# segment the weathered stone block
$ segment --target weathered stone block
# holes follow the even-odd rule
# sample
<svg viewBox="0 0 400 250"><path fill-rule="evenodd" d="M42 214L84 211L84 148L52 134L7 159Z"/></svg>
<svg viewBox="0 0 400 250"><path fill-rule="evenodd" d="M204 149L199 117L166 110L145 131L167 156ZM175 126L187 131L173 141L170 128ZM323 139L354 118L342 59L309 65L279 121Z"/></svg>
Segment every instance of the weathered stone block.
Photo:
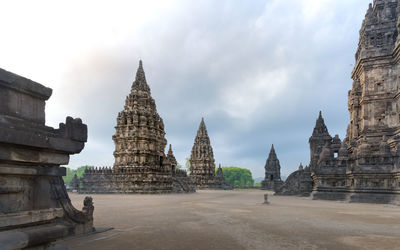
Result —
<svg viewBox="0 0 400 250"><path fill-rule="evenodd" d="M40 245L47 245L49 242L69 234L89 232L93 231L93 209L88 212L81 212L73 208L65 189L62 177L66 172L65 168L60 167L61 164L68 164L70 155L81 151L87 138L87 127L78 119L67 118L66 124L61 124L61 129L55 129L45 126L45 102L51 95L52 90L28 79L0 69L0 208L0 246L6 246L12 248L36 247Z"/></svg>

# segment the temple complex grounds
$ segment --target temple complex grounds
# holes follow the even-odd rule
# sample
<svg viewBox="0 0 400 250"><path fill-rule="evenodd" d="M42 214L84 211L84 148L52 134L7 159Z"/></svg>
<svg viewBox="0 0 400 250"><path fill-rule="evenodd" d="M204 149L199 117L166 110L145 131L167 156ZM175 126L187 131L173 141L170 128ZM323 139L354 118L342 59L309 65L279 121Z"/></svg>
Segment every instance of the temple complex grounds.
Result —
<svg viewBox="0 0 400 250"><path fill-rule="evenodd" d="M105 232L79 237L69 238L58 243L73 249L235 249L400 249L400 207L391 205L350 203L331 201L312 200L302 197L274 196L269 192L269 205L263 205L265 191L255 190L207 191L188 194L149 195L92 195L95 207L94 219L95 227L99 230L109 227L115 228ZM69 195L74 206L80 208L85 195L73 194Z"/></svg>

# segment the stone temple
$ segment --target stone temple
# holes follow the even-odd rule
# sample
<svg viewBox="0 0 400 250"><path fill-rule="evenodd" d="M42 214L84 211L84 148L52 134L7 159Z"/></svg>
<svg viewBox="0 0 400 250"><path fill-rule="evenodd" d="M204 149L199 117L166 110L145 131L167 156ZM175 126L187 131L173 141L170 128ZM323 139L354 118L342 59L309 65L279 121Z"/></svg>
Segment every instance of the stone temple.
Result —
<svg viewBox="0 0 400 250"><path fill-rule="evenodd" d="M399 60L400 56L400 7L399 0L375 0L369 7L361 28L358 48L355 57L356 62L352 73L353 85L348 94L348 108L350 115L350 121L345 139L341 141L338 136L331 138L323 121L321 114L316 129L310 139L311 159L310 170L313 181L312 198L317 199L343 200L353 202L400 203L400 84Z"/></svg>
<svg viewBox="0 0 400 250"><path fill-rule="evenodd" d="M140 60L135 80L132 85L130 94L126 97L124 109L118 114L117 121L116 132L113 138L115 146L114 156L115 160L113 168L87 169L82 180L83 187L80 192L91 193L157 193L184 192L193 191L185 171L176 169L177 163L170 150L168 158L164 152L167 142L165 138L164 123L157 111L155 102L151 95L150 87L148 86L141 61ZM174 176L179 176L179 184L173 185ZM180 189L173 191L173 187Z"/></svg>
<svg viewBox="0 0 400 250"><path fill-rule="evenodd" d="M179 169L177 161L173 153L171 143L169 146L168 155L167 153L166 159L171 165L172 170L173 188L173 192L176 193L180 193L195 192L195 188L187 174L186 170Z"/></svg>
<svg viewBox="0 0 400 250"><path fill-rule="evenodd" d="M78 174L74 174L74 176L70 182L70 185L69 190L76 191L74 190L78 191L80 188L80 181L77 175Z"/></svg>
<svg viewBox="0 0 400 250"><path fill-rule="evenodd" d="M220 163L216 173L216 187L219 189L231 189L232 187L227 183L223 174L223 171Z"/></svg>
<svg viewBox="0 0 400 250"><path fill-rule="evenodd" d="M310 156L311 162L309 166L304 167L301 163L298 170L289 175L285 182L279 188L275 189L275 195L291 195L308 196L311 194L313 187L313 181L311 177L310 165L316 164L315 158L318 157L322 150L318 145L324 145L326 140L332 138L330 137L321 112L320 112L313 131L312 135L309 140L310 148Z"/></svg>
<svg viewBox="0 0 400 250"><path fill-rule="evenodd" d="M72 205L65 187L62 177L66 175L66 169L60 166L69 164L70 155L79 153L84 147L87 137L87 126L79 119L74 119L70 117L56 129L45 125L45 104L52 94L52 90L40 84L10 72L0 69L0 249L47 249L52 241L71 235L93 232L93 217L94 207L91 197L85 197L83 211L76 210Z"/></svg>
<svg viewBox="0 0 400 250"><path fill-rule="evenodd" d="M189 162L190 162L190 177L193 184L197 189L217 189L230 188L226 184L223 178L222 168L220 167L218 170L218 178L216 177L215 168L215 162L213 152L205 123L203 117L202 119L194 141Z"/></svg>
<svg viewBox="0 0 400 250"><path fill-rule="evenodd" d="M272 190L276 187L279 187L282 183L281 176L281 172L280 174L281 168L280 163L275 151L274 146L272 145L268 158L265 165L265 177L263 181L261 183L261 188L267 190Z"/></svg>

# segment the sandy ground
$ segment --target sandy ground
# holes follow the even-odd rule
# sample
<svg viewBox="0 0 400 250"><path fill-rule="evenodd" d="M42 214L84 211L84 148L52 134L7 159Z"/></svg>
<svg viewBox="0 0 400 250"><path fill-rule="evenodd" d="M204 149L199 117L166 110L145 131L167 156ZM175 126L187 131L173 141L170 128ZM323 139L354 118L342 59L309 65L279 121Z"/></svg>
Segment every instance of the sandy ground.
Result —
<svg viewBox="0 0 400 250"><path fill-rule="evenodd" d="M293 197L269 196L270 205L262 204L264 191L255 190L245 191L199 191L193 194L151 195L92 195L95 206L95 227L99 229L113 226L113 230L82 237L69 238L59 243L73 249L226 249L400 249L400 207L396 206L371 204L353 204L331 201L314 201L307 198ZM69 194L76 208L80 209L85 195Z"/></svg>

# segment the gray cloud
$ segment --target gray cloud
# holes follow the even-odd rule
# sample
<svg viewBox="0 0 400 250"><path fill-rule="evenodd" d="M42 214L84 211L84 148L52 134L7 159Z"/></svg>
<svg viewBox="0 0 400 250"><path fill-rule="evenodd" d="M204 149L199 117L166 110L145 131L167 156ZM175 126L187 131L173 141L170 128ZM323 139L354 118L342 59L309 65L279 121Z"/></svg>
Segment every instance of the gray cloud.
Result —
<svg viewBox="0 0 400 250"><path fill-rule="evenodd" d="M92 165L112 165L114 145L111 139L116 121L116 115L122 108L135 74L139 58L143 59L145 72L160 114L164 120L168 142L172 144L178 161L182 164L189 155L201 117L205 118L217 162L226 165L235 165L251 169L255 177L263 176L263 167L273 142L282 166L283 176L298 168L299 163L307 164L309 160L308 139L312 132L319 110L322 110L331 135L338 133L343 139L348 120L347 103L347 92L351 87L350 75L362 19L368 6L365 0L349 0L235 1L231 0L219 1L203 1L174 1L170 8L160 9L151 17L131 31L129 23L134 24L133 16L126 16L115 21L111 18L104 27L96 27L96 20L102 15L95 15L90 22L94 30L101 30L95 35L113 42L94 41L62 62L53 62L63 70L46 76L46 70L22 70L15 73L29 76L53 88L54 94L47 106L48 123L52 125L70 115L82 118L89 126L89 141L84 151L71 159L71 167L87 164ZM71 29L69 34L83 41L88 38L84 32L76 33ZM39 63L38 68L48 66L46 56ZM1 62L6 65L12 64L6 61ZM48 81L50 76L57 79Z"/></svg>

